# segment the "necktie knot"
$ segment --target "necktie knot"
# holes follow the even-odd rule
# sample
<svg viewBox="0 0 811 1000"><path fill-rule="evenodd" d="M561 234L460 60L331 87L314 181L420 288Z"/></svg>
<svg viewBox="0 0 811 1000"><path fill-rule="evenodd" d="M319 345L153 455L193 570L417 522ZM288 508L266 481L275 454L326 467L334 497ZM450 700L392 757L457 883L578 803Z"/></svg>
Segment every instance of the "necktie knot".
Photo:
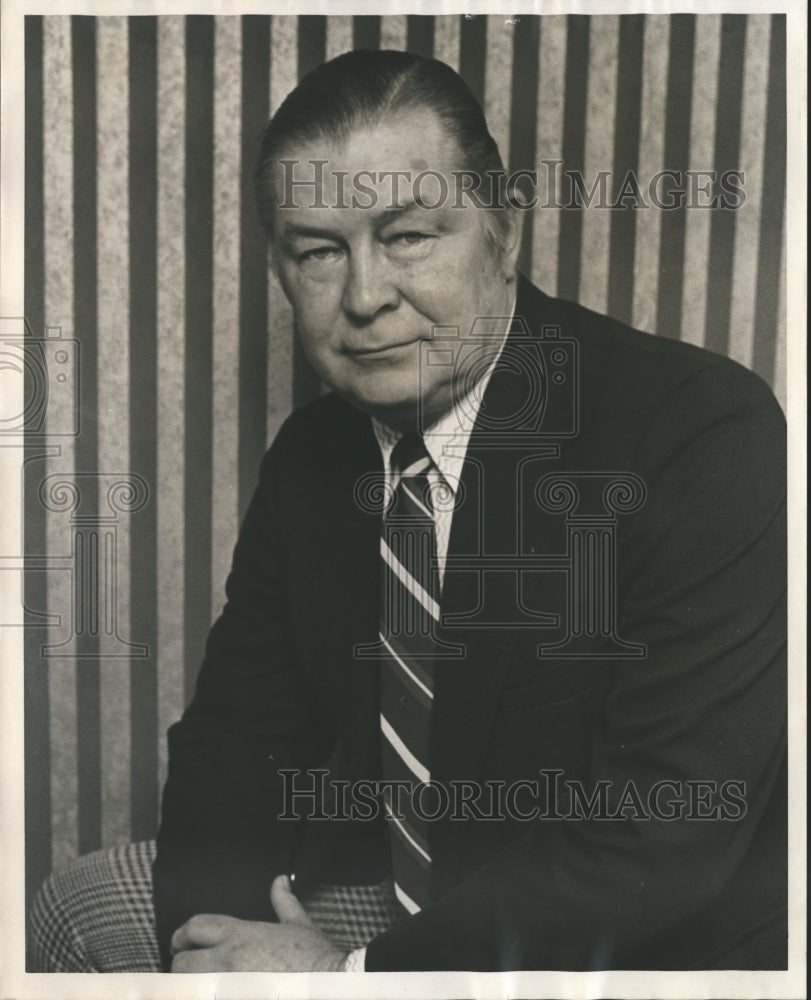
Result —
<svg viewBox="0 0 811 1000"><path fill-rule="evenodd" d="M396 444L392 452L391 461L392 467L398 471L401 476L408 478L426 472L431 464L431 459L427 450L422 436L416 433L410 433L403 436Z"/></svg>

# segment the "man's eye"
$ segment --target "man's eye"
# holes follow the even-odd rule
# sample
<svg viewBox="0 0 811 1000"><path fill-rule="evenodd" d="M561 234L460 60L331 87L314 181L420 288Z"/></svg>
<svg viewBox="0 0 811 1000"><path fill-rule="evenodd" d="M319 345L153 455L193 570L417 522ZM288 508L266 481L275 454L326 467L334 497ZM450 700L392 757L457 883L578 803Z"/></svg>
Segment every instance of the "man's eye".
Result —
<svg viewBox="0 0 811 1000"><path fill-rule="evenodd" d="M395 245L398 244L409 246L417 245L431 239L431 234L415 231L408 231L399 233L390 237L388 242Z"/></svg>
<svg viewBox="0 0 811 1000"><path fill-rule="evenodd" d="M421 233L414 230L409 230L408 232L398 233L388 237L386 244L392 251L410 254L414 251L423 250L427 250L430 243L434 237L429 233Z"/></svg>
<svg viewBox="0 0 811 1000"><path fill-rule="evenodd" d="M333 260L338 258L342 251L337 247L325 246L312 248L302 252L298 256L299 262L324 262Z"/></svg>

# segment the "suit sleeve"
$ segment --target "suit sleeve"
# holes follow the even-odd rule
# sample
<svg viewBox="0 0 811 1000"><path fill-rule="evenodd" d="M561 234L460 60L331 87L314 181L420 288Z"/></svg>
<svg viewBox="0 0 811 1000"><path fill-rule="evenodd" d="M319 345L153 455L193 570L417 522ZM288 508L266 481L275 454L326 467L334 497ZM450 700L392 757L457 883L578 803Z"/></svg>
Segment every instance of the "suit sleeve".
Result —
<svg viewBox="0 0 811 1000"><path fill-rule="evenodd" d="M501 969L589 969L617 967L623 956L639 956L648 941L711 905L735 874L750 847L766 808L785 752L785 424L774 399L758 379L726 363L704 369L683 382L660 407L640 436L632 469L644 479L648 492L646 505L626 523L618 539L620 635L647 645L647 659L616 662L609 695L592 743L589 781L609 781L615 800L631 780L644 804L658 782L741 783L745 808L734 820L699 818L712 813L712 797L672 822L639 817L632 806L619 821L538 822L443 898L369 943L366 970Z"/></svg>
<svg viewBox="0 0 811 1000"><path fill-rule="evenodd" d="M298 670L287 623L285 589L286 573L282 503L285 475L285 432L283 428L262 465L259 485L244 519L226 587L227 604L210 632L194 698L180 721L168 730L169 760L153 876L157 932L164 968L170 966L169 943L174 930L194 913L226 913L246 919L276 920L268 895L273 876L288 869L296 832L295 824L277 820L281 807L280 767L311 767L327 755L333 736L331 727Z"/></svg>

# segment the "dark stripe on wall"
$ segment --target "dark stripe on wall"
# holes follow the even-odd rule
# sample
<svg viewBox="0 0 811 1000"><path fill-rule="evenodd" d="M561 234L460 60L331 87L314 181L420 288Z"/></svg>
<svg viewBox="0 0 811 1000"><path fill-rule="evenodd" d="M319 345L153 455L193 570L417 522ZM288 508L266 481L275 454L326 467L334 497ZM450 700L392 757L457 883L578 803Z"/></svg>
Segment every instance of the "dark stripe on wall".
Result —
<svg viewBox="0 0 811 1000"><path fill-rule="evenodd" d="M298 29L297 33L298 49L297 71L299 80L309 72L325 61L326 55L326 30L327 26L326 17L321 15L304 15L298 17Z"/></svg>
<svg viewBox="0 0 811 1000"><path fill-rule="evenodd" d="M186 261L185 286L185 495L186 499L185 596L184 638L185 644L185 688L187 700L193 691L210 622L211 592L211 556L212 394L213 256L212 251L214 19L196 14L186 19L185 257Z"/></svg>
<svg viewBox="0 0 811 1000"><path fill-rule="evenodd" d="M745 15L723 15L721 27L721 48L718 75L718 89L714 159L714 170L719 173L740 168L740 140L743 90L743 68L747 19ZM712 208L707 293L707 304L705 345L708 349L722 353L728 352L736 217L735 211L722 208ZM724 194L717 182L714 186L715 195L720 199Z"/></svg>
<svg viewBox="0 0 811 1000"><path fill-rule="evenodd" d="M426 57L432 57L434 44L435 20L433 16L417 15L407 15L407 39L406 48L411 52Z"/></svg>
<svg viewBox="0 0 811 1000"><path fill-rule="evenodd" d="M575 171L582 174L585 168L585 138L588 80L590 22L587 16L573 15L568 17L565 81L565 97L562 154L564 171ZM568 208L562 211L559 238L557 295L565 299L578 300L580 282L582 230L582 209ZM564 182L562 198L567 201L567 186Z"/></svg>
<svg viewBox="0 0 811 1000"><path fill-rule="evenodd" d="M774 14L771 19L765 142L761 210L752 368L770 384L774 385L775 373L776 339L775 333L779 307L780 263L785 207L786 151L786 14Z"/></svg>
<svg viewBox="0 0 811 1000"><path fill-rule="evenodd" d="M50 788L51 755L49 734L50 720L48 669L39 652L46 632L40 628L25 628L24 633L25 858L25 893L27 906L51 867L52 819ZM42 338L44 325L43 93L43 17L27 15L24 20L25 94L25 154L24 303L25 315L34 336ZM28 437L25 442L24 488L25 492L24 551L29 555L42 553L46 534L45 510L36 499L38 483L44 473L44 463L36 459L43 449ZM47 605L47 579L45 573L30 571L24 575L24 603L26 608L44 611Z"/></svg>
<svg viewBox="0 0 811 1000"><path fill-rule="evenodd" d="M480 103L484 104L485 87L487 20L486 15L462 15L460 33L460 66L459 73L468 85Z"/></svg>
<svg viewBox="0 0 811 1000"><path fill-rule="evenodd" d="M511 100L509 163L505 165L510 172L521 169L535 169L537 132L536 118L540 51L541 20L539 16L521 18L514 35ZM531 255L534 211L527 211L523 214L523 227L521 248L518 260L518 266L522 273L529 275L533 269ZM527 183L524 189L530 197L535 193Z"/></svg>
<svg viewBox="0 0 811 1000"><path fill-rule="evenodd" d="M266 239L257 216L253 180L263 130L269 114L269 78L272 55L269 16L245 16L242 21L241 140L240 262L240 285L239 460L239 517L243 516L255 488L259 463L266 447L265 432L267 401L267 284Z"/></svg>
<svg viewBox="0 0 811 1000"><path fill-rule="evenodd" d="M150 485L151 495L146 505L130 519L130 550L131 594L139 594L139 600L131 602L129 638L148 647L147 657L131 659L131 728L130 781L132 838L137 841L155 837L158 817L157 618L157 545L156 504L158 423L157 418L157 21L154 16L129 19L129 120L130 288L130 468Z"/></svg>
<svg viewBox="0 0 811 1000"><path fill-rule="evenodd" d="M326 18L322 16L299 17L298 26L299 53L298 58L298 76L299 80L308 72L326 60ZM293 409L298 408L318 396L320 392L320 382L305 355L298 336L295 336L293 346L293 370L292 391ZM352 21L355 35L355 47L363 47L358 44L358 22L378 22L376 43L367 42L366 47L379 47L379 17L356 18ZM363 29L370 33L370 25Z"/></svg>
<svg viewBox="0 0 811 1000"><path fill-rule="evenodd" d="M685 172L689 167L690 127L692 105L695 32L695 19L693 15L677 14L670 17L670 31L668 73L665 118L664 169ZM656 333L674 339L679 339L681 331L687 211L683 205L661 213L658 299L657 306Z"/></svg>
<svg viewBox="0 0 811 1000"><path fill-rule="evenodd" d="M643 15L627 15L620 18L613 171L613 188L615 197L629 171L637 175L641 119L642 77L645 20ZM625 206L611 212L608 296L607 310L609 314L627 323L632 323L634 278L636 219L638 209L634 207L634 198L625 201Z"/></svg>
<svg viewBox="0 0 811 1000"><path fill-rule="evenodd" d="M80 473L98 469L98 437L96 417L98 409L96 207L97 138L96 133L96 19L91 17L72 17L71 22L73 100L74 188L73 208L74 228L74 330L80 344L82 405L89 418L83 421L75 452L76 472ZM78 849L81 854L98 849L102 841L100 662L94 658L99 652L98 637L87 633L78 638L76 672L76 700L78 791ZM82 490L82 514L98 514L98 499L89 485Z"/></svg>
<svg viewBox="0 0 811 1000"><path fill-rule="evenodd" d="M353 45L355 49L376 49L380 48L381 20L380 16L362 15L353 17Z"/></svg>

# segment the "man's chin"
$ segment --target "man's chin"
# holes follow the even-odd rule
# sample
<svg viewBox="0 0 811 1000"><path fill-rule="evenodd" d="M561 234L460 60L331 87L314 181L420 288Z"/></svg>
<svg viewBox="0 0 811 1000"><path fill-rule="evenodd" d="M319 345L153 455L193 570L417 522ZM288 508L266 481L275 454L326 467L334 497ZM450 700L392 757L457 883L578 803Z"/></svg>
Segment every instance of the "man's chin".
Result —
<svg viewBox="0 0 811 1000"><path fill-rule="evenodd" d="M420 422L420 407L418 401L413 398L404 398L393 400L389 397L385 398L365 395L347 394L343 396L349 403L362 412L397 430L405 431L417 429Z"/></svg>
<svg viewBox="0 0 811 1000"><path fill-rule="evenodd" d="M417 430L427 427L443 413L443 404L450 391L443 387L433 387L433 391L428 392L426 387L420 387L419 379L404 376L373 379L353 380L351 384L334 385L334 390L356 409L397 430L406 431Z"/></svg>

